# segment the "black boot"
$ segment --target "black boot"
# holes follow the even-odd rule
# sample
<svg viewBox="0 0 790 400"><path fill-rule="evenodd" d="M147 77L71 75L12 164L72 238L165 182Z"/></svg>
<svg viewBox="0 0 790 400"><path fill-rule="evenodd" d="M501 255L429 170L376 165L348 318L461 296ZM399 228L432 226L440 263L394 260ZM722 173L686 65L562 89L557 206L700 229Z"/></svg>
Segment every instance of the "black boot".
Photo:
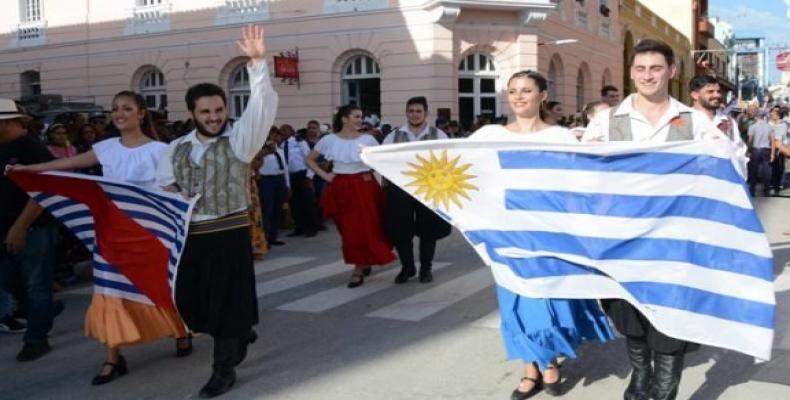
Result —
<svg viewBox="0 0 790 400"><path fill-rule="evenodd" d="M627 338L627 348L629 359L633 369L629 384L624 394L624 400L648 400L650 384L652 373L651 359L652 351L644 341L630 338Z"/></svg>
<svg viewBox="0 0 790 400"><path fill-rule="evenodd" d="M421 238L419 246L420 252L420 267L419 281L422 283L429 283L433 281L432 268L432 262L434 257L436 246L436 240L426 239Z"/></svg>
<svg viewBox="0 0 790 400"><path fill-rule="evenodd" d="M656 352L654 355L655 363L655 368L654 379L652 389L652 398L655 400L673 400L676 398L682 373L684 360L684 354L676 355L661 354Z"/></svg>
<svg viewBox="0 0 790 400"><path fill-rule="evenodd" d="M395 244L395 247L402 266L400 273L396 277L394 282L397 284L401 284L407 282L408 280L416 275L416 270L414 262L413 247L412 240L402 241Z"/></svg>
<svg viewBox="0 0 790 400"><path fill-rule="evenodd" d="M202 398L210 398L218 396L226 392L231 389L235 382L236 378L234 367L239 358L239 342L240 338L220 338L214 337L214 360L212 376L200 391L199 396Z"/></svg>

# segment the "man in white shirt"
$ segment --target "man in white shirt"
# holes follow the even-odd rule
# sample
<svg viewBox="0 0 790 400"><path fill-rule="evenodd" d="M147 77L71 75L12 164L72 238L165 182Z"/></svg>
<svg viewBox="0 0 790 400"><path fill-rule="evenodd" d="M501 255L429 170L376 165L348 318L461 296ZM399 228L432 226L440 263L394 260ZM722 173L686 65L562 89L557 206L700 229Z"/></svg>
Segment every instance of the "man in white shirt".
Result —
<svg viewBox="0 0 790 400"><path fill-rule="evenodd" d="M313 183L314 172L306 167L305 159L310 152L310 147L304 138L297 138L292 127L286 124L281 126L280 130L284 140L281 146L289 172L291 185L291 196L289 204L295 224L295 230L287 236L292 237L303 235L307 237L315 236L319 227L319 219L315 193Z"/></svg>
<svg viewBox="0 0 790 400"><path fill-rule="evenodd" d="M669 96L668 83L677 74L673 51L666 43L650 39L644 39L635 46L630 75L638 92L627 97L616 109L597 115L590 124L584 134L583 141L642 141L661 142L679 140L698 140L708 138L717 138L725 140L722 134L705 114L693 110ZM667 336L660 332L635 308L625 300L602 300L605 310L620 333L627 337L627 350L633 370L630 382L624 394L625 399L646 399L652 393L654 399L671 400L676 398L683 367L684 353L696 349L698 345Z"/></svg>
<svg viewBox="0 0 790 400"><path fill-rule="evenodd" d="M611 85L605 85L601 90L601 101L609 105L609 107L616 107L620 102L621 98L620 94L618 90L615 86Z"/></svg>
<svg viewBox="0 0 790 400"><path fill-rule="evenodd" d="M706 115L717 127L720 131L733 141L738 143L742 143L739 130L736 121L721 111L722 99L720 84L715 76L703 74L693 77L689 82L689 88L691 97L693 102L692 107L696 110Z"/></svg>
<svg viewBox="0 0 790 400"><path fill-rule="evenodd" d="M751 156L749 162L749 177L748 182L750 191L754 196L758 179L763 185L763 196L770 196L771 162L771 157L772 139L774 135L774 129L766 120L764 114L757 116L756 122L751 125L748 130L748 145L750 149Z"/></svg>
<svg viewBox="0 0 790 400"><path fill-rule="evenodd" d="M286 244L277 239L281 222L283 205L288 199L288 194L291 187L291 182L285 155L281 145L282 137L276 127L272 127L269 135L269 139L263 148L262 164L258 171L258 185L262 208L263 228L267 242L271 246L280 246Z"/></svg>
<svg viewBox="0 0 790 400"><path fill-rule="evenodd" d="M396 284L404 283L417 274L413 251L413 239L415 235L420 238L419 249L420 268L419 279L422 283L433 282L432 264L438 240L449 235L452 227L440 217L406 192L394 185L388 183L384 189L387 201L384 216L384 231L395 247L402 265L402 269L395 279ZM426 97L415 97L408 100L406 107L407 124L395 130L385 137L382 144L389 144L428 140L447 139L448 137L444 132L427 124L428 105Z"/></svg>
<svg viewBox="0 0 790 400"><path fill-rule="evenodd" d="M258 321L258 314L250 230L249 201L250 163L265 143L277 109L279 95L273 90L265 58L266 52L263 30L259 25L242 28L242 39L237 42L238 47L250 60L247 65L250 84L250 98L242 117L232 125L228 124L226 95L223 89L215 84L203 83L190 87L186 94L186 102L196 126L195 130L171 143L159 162L156 182L166 190L183 193L187 197L200 196L194 210L188 236L178 269L176 284L176 304L185 323L194 332L208 333L214 340L213 374L199 394L203 398L215 397L229 390L236 381L235 368L246 357L247 347L256 337L252 328Z"/></svg>

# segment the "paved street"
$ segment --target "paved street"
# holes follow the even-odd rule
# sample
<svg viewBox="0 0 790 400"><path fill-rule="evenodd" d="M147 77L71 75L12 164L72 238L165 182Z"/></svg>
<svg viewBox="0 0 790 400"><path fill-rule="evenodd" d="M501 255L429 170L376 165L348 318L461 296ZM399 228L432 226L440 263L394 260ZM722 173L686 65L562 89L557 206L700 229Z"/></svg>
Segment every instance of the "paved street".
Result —
<svg viewBox="0 0 790 400"><path fill-rule="evenodd" d="M395 264L375 271L361 288L351 290L344 288L350 271L340 257L338 236L333 230L310 239L289 240L286 246L276 248L256 265L262 324L256 327L261 337L251 348L246 362L239 368L237 386L223 398L300 399L400 399L507 399L520 378L521 364L506 360L499 335L492 277L460 235L440 242L434 283L427 285L413 281L396 287L392 282L398 268ZM168 340L124 349L131 373L103 387L91 387L90 381L103 360L103 348L95 341L82 335L83 316L90 298L91 288L83 285L57 294L67 305L51 333L52 353L39 360L25 364L13 361L22 339L15 335L0 335L0 399L101 399L194 398L210 374L211 342L207 337L196 337L194 354L186 359L174 358L174 341ZM790 198L756 199L776 256L778 317L773 360L756 366L748 356L707 347L689 356L679 399L790 399L790 237L780 233L790 229ZM620 399L629 373L622 339L606 345L592 344L581 347L579 360L565 360L562 370L568 392L564 399Z"/></svg>

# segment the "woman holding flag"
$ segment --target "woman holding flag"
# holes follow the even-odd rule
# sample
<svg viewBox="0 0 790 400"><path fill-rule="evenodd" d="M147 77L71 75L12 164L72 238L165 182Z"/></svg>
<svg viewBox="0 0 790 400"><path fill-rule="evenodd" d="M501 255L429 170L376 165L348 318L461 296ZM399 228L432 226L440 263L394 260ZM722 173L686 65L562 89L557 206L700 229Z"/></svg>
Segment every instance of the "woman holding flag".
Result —
<svg viewBox="0 0 790 400"><path fill-rule="evenodd" d="M86 335L94 337L107 346L106 360L99 373L92 380L93 385L105 384L127 373L126 361L120 353L120 347L151 341L164 337L177 337L176 355L183 358L192 352L191 338L187 335L183 321L176 310L157 306L141 293L131 293L117 288L125 285L117 285L119 279L132 286L119 272L94 264L94 294L86 315L85 326ZM132 91L122 91L115 96L112 102L112 123L121 131L121 136L104 140L93 145L91 150L73 157L60 159L45 163L23 166L14 166L14 170L36 172L52 170L79 170L101 165L104 178L133 184L146 189L155 189L155 172L160 155L167 147L166 143L160 142L151 116L142 97Z"/></svg>
<svg viewBox="0 0 790 400"><path fill-rule="evenodd" d="M583 340L595 340L606 341L614 338L605 316L595 300L540 299L524 297L497 284L497 290L501 319L501 332L509 359L521 359L525 363L524 374L519 385L512 393L511 400L522 400L534 396L542 389L548 394L557 396L562 394L561 379L556 358L560 356L576 357L575 349ZM535 71L522 71L513 75L508 82L508 99L515 121L506 126L496 125L485 126L470 136L470 140L485 141L517 141L562 143L578 143L577 139L565 128L550 125L545 122L546 111L544 106L548 96L546 79Z"/></svg>

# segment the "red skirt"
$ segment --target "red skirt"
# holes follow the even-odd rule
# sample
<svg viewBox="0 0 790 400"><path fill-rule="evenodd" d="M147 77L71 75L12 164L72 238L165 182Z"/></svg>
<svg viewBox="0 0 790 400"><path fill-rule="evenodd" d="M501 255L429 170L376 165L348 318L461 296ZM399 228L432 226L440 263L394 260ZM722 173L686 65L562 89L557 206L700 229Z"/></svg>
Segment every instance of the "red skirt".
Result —
<svg viewBox="0 0 790 400"><path fill-rule="evenodd" d="M335 221L341 236L343 257L347 264L358 265L382 265L387 264L395 260L392 250L392 244L385 238L382 225L384 204L384 194L371 172L355 174L338 174L328 185L324 191L320 201L320 205L326 217Z"/></svg>

